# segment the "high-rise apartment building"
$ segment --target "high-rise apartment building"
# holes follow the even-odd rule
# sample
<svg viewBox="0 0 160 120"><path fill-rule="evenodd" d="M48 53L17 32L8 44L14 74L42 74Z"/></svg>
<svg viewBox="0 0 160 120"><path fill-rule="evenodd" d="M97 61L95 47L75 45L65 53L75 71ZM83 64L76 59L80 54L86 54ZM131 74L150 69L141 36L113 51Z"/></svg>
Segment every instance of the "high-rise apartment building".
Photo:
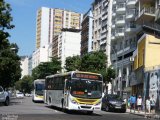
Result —
<svg viewBox="0 0 160 120"><path fill-rule="evenodd" d="M35 55L31 58L33 58L33 68L37 66L41 62L46 62L51 59L49 58L57 55L55 48L53 48L55 44L56 40L54 37L55 37L61 33L61 29L63 28L67 28L80 29L81 27L81 23L83 15L82 14L71 11L55 8L49 8L43 7L38 10L37 15L36 33L36 49L34 53L32 54ZM46 55L42 56L43 53L38 53L43 51L41 50L44 49L45 47ZM46 58L38 58L40 57L48 57ZM47 61L44 61L45 59ZM42 59L43 61L41 61Z"/></svg>
<svg viewBox="0 0 160 120"><path fill-rule="evenodd" d="M59 32L60 34L62 28L70 28L79 29L81 28L82 14L70 11L54 8L49 8L43 7L39 9L37 13L37 20L36 37L36 47L37 49L44 46L44 45L52 43L54 36L59 35Z"/></svg>
<svg viewBox="0 0 160 120"><path fill-rule="evenodd" d="M115 91L121 95L123 94L123 90L124 91L130 94L131 90L129 85L129 81L128 78L131 73L132 69L132 57L133 53L136 48L136 31L137 27L135 23L135 14L136 10L135 9L135 5L137 0L113 0L112 7L113 12L112 15L112 23L111 42L111 46L113 50L112 49L111 56L111 60L116 70L117 79L114 81L114 91Z"/></svg>
<svg viewBox="0 0 160 120"><path fill-rule="evenodd" d="M109 66L111 64L110 59L110 53L111 47L110 43L111 39L111 21L112 15L111 17L112 13L112 0L95 0L92 5L93 13L93 49L94 51L101 50L105 52L108 57L107 62L107 66Z"/></svg>

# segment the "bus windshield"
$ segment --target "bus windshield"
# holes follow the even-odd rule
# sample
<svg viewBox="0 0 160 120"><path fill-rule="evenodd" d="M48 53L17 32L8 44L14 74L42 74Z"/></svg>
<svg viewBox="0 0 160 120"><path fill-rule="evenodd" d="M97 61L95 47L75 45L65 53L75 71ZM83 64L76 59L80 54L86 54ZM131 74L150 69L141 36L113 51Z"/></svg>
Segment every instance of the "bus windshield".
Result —
<svg viewBox="0 0 160 120"><path fill-rule="evenodd" d="M78 79L72 79L71 86L71 95L76 96L74 97L87 98L101 98L102 96L102 83L101 81L89 80L85 80L81 79L77 80Z"/></svg>
<svg viewBox="0 0 160 120"><path fill-rule="evenodd" d="M43 95L44 85L45 84L36 84L35 87L35 91L37 95Z"/></svg>

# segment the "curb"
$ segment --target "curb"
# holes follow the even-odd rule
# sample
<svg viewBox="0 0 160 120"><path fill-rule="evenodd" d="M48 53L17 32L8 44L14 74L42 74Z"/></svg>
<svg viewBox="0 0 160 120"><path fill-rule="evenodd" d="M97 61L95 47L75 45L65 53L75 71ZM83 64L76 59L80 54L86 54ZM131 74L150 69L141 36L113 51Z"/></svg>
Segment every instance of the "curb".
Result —
<svg viewBox="0 0 160 120"><path fill-rule="evenodd" d="M142 116L146 118L152 118L160 120L158 119L160 119L160 115L158 114L140 114L131 112L127 112L127 113L139 116Z"/></svg>
<svg viewBox="0 0 160 120"><path fill-rule="evenodd" d="M145 118L145 114L141 114L129 112L127 113L139 116L144 116Z"/></svg>

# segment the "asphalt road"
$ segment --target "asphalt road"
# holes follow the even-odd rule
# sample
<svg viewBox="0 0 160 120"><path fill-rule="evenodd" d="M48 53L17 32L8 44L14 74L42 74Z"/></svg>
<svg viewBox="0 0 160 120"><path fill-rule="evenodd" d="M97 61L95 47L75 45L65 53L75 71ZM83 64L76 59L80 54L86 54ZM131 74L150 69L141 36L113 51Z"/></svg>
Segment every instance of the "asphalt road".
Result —
<svg viewBox="0 0 160 120"><path fill-rule="evenodd" d="M47 107L45 104L41 103L33 103L31 99L31 97L26 97L23 99L13 99L10 106L6 106L0 105L0 120L145 120L142 117L127 113L118 113L101 111L91 114L93 115L88 115L84 113L80 112L73 111L73 112L69 114L67 113L62 112L61 109L56 108L52 107Z"/></svg>

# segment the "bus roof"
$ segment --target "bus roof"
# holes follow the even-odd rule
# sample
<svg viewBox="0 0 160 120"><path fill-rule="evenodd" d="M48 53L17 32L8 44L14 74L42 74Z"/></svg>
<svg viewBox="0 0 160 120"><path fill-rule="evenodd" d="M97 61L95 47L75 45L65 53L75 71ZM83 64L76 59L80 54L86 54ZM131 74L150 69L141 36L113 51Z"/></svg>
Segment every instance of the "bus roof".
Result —
<svg viewBox="0 0 160 120"><path fill-rule="evenodd" d="M100 75L102 74L90 72L80 71L71 71L69 72L63 73L59 73L52 75L46 76L46 78L50 78L56 76L61 76L70 75L74 73L82 73L89 74Z"/></svg>
<svg viewBox="0 0 160 120"><path fill-rule="evenodd" d="M45 79L35 79L37 80L33 80L36 81L45 81Z"/></svg>

